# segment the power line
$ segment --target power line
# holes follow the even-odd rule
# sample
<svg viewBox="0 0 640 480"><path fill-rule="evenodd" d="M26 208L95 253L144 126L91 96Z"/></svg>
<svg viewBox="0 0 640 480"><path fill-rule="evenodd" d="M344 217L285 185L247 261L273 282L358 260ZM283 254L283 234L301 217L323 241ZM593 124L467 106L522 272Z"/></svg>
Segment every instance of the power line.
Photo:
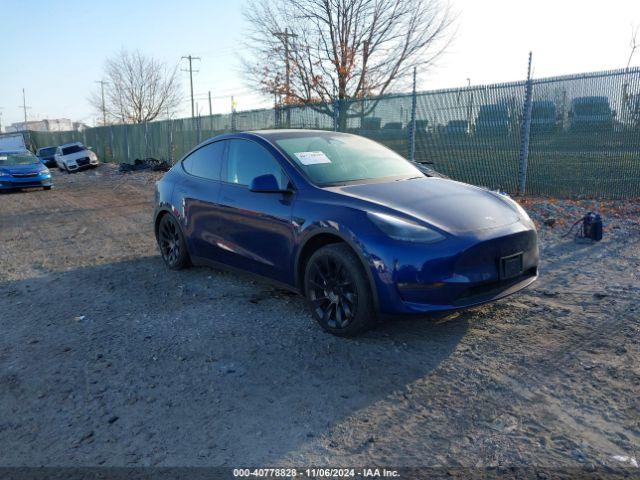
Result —
<svg viewBox="0 0 640 480"><path fill-rule="evenodd" d="M188 70L183 70L181 71L189 72L190 80L191 105L191 113L192 118L195 116L194 107L193 81L193 75L192 60L201 60L201 57L194 57L190 55L180 57L183 59L187 59L189 65Z"/></svg>

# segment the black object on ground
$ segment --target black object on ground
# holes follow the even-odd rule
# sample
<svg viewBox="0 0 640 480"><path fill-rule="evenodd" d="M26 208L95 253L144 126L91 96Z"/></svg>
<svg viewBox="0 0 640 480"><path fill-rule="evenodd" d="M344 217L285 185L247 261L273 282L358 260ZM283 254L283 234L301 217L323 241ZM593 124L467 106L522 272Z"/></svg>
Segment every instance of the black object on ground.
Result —
<svg viewBox="0 0 640 480"><path fill-rule="evenodd" d="M152 158L148 158L146 159L136 159L133 164L121 163L119 168L120 172L125 173L129 172L142 170L163 171L167 171L172 167L165 161Z"/></svg>

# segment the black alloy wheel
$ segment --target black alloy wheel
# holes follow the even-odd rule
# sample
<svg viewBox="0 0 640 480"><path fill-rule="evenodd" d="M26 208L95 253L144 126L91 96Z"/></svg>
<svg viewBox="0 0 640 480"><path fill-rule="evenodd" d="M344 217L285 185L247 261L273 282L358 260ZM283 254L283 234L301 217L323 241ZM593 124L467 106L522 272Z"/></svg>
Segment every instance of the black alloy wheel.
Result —
<svg viewBox="0 0 640 480"><path fill-rule="evenodd" d="M347 244L333 244L321 248L312 255L307 264L305 275L305 292L310 304L313 316L323 329L340 336L352 336L370 327L375 321L372 297L366 274L359 259Z"/></svg>
<svg viewBox="0 0 640 480"><path fill-rule="evenodd" d="M158 229L157 240L163 258L168 267L175 270L183 268L188 265L188 253L186 249L186 242L178 224L174 218L169 214L165 214L162 218Z"/></svg>

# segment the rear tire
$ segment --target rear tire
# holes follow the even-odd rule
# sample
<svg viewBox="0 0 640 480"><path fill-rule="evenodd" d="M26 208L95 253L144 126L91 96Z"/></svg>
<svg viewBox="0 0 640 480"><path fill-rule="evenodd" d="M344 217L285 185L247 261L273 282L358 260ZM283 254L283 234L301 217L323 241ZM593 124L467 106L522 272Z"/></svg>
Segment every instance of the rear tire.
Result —
<svg viewBox="0 0 640 480"><path fill-rule="evenodd" d="M189 266L190 262L185 239L180 227L174 217L170 214L165 214L160 221L157 233L157 240L163 260L168 267L173 270L179 270Z"/></svg>
<svg viewBox="0 0 640 480"><path fill-rule="evenodd" d="M354 336L372 327L377 320L370 284L362 263L353 250L347 244L331 244L319 249L311 256L305 268L304 285L304 291L313 316L324 330L338 336L349 337Z"/></svg>
<svg viewBox="0 0 640 480"><path fill-rule="evenodd" d="M47 191L52 189L52 187L50 186L45 186L43 187L45 191L46 189Z"/></svg>

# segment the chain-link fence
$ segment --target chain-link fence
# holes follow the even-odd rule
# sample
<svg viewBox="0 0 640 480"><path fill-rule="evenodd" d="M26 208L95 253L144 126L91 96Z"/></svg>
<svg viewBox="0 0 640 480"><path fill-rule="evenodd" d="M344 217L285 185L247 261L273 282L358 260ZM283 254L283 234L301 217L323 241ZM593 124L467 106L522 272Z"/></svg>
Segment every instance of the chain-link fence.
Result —
<svg viewBox="0 0 640 480"><path fill-rule="evenodd" d="M144 124L107 126L88 129L82 132L29 132L28 141L34 148L77 141L92 147L104 161L132 163L136 159L152 157L173 163L202 140L224 132L276 128L302 128L346 131L371 138L418 162L433 164L434 168L456 179L513 193L522 192L562 197L581 195L605 198L623 198L640 197L640 68L619 70L499 84L405 94L321 104L264 109L204 117L161 121Z"/></svg>

